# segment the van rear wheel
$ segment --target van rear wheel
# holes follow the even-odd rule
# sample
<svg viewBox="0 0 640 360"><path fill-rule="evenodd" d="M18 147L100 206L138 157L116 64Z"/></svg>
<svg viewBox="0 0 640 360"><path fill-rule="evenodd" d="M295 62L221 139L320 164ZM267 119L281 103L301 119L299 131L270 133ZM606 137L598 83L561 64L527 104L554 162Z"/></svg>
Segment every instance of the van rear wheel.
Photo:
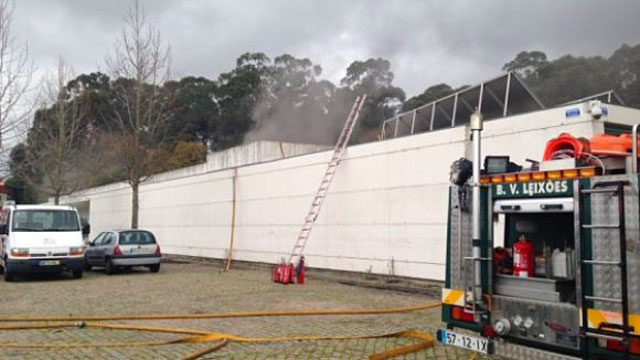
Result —
<svg viewBox="0 0 640 360"><path fill-rule="evenodd" d="M83 270L81 269L79 270L72 270L72 276L74 279L78 279L82 278L83 274Z"/></svg>
<svg viewBox="0 0 640 360"><path fill-rule="evenodd" d="M153 264L155 265L150 265L149 268L150 272L155 273L157 273L160 269L160 264Z"/></svg>
<svg viewBox="0 0 640 360"><path fill-rule="evenodd" d="M9 282L13 281L14 280L14 276L10 272L5 269L4 274L3 272L4 281Z"/></svg>

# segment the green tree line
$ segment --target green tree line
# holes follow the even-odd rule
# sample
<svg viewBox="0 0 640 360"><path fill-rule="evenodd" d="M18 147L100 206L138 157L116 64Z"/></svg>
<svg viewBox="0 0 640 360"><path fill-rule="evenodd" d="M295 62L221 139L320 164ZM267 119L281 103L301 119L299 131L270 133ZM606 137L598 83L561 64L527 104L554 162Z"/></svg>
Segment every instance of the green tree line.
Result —
<svg viewBox="0 0 640 360"><path fill-rule="evenodd" d="M406 111L440 98L460 89L444 83L427 87L422 93L407 99L404 90L395 84L390 61L378 58L352 62L346 69L344 77L336 84L322 78L322 67L308 59L285 54L272 59L263 53L246 53L237 58L234 68L212 79L201 76L189 76L157 84L145 84L140 94L152 93L163 108L163 137L145 140L143 131L141 141L147 141L144 153L152 173L193 165L205 160L207 151L217 151L255 140L270 140L330 144L335 141L356 96L365 93L368 97L352 142L377 141L382 121L401 111ZM27 158L47 151L48 130L78 132L73 138L68 161L75 177L82 179L73 190L127 179L126 166L114 159L121 155L113 148L124 145L117 140L124 135L117 128L117 114L128 112L127 104L122 101L122 90L136 87L134 78L96 72L77 76L64 84L55 100L36 110L26 141L14 147L10 157L10 174L7 184L14 198L21 203L41 201L50 194L41 192L38 185L48 182L45 172ZM640 108L640 45L631 46L624 44L609 57L583 57L567 55L551 60L541 51L522 51L501 68L505 71L515 71L548 107L607 90L614 89L628 106ZM67 112L77 120L77 125L64 130L59 130L60 109L73 109Z"/></svg>

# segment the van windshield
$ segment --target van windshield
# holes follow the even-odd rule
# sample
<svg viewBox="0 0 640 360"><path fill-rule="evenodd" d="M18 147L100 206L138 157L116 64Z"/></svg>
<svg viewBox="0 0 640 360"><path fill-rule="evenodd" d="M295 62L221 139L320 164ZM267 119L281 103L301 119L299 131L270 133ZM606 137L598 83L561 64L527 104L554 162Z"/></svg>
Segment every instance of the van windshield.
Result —
<svg viewBox="0 0 640 360"><path fill-rule="evenodd" d="M12 231L62 231L79 231L80 227L77 216L75 211L69 210L17 210L13 212L12 227Z"/></svg>
<svg viewBox="0 0 640 360"><path fill-rule="evenodd" d="M155 244L155 239L153 234L147 231L124 231L120 232L119 239L119 245L142 245Z"/></svg>

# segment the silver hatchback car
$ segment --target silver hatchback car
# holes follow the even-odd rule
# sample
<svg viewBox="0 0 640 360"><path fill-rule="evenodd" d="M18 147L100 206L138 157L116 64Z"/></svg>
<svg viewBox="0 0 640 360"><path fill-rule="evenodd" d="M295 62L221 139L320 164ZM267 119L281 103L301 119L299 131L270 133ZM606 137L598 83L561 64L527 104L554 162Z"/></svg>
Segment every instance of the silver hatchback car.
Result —
<svg viewBox="0 0 640 360"><path fill-rule="evenodd" d="M134 266L144 266L149 268L151 272L158 272L160 268L161 251L159 246L156 242L155 236L151 232L143 230L115 230L101 233L89 243L85 253L85 269L90 271L93 266L104 266L106 274L112 274L121 268L130 268Z"/></svg>

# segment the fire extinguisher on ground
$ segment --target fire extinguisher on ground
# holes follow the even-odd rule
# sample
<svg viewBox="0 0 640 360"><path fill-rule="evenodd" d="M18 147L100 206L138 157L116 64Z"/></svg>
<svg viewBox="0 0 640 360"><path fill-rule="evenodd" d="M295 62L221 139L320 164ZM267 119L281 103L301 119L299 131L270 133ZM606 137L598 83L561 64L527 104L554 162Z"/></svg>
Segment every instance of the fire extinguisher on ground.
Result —
<svg viewBox="0 0 640 360"><path fill-rule="evenodd" d="M305 282L306 272L305 261L303 256L302 256L297 266L295 266L291 263L287 264L283 261L279 264L274 265L272 273L272 278L273 282L277 283L288 284L295 283L297 278L297 283L302 284Z"/></svg>
<svg viewBox="0 0 640 360"><path fill-rule="evenodd" d="M518 240L513 245L513 275L517 277L530 277L534 276L535 263L534 252L534 245L523 235L519 236Z"/></svg>
<svg viewBox="0 0 640 360"><path fill-rule="evenodd" d="M294 279L294 275L295 269L293 265L294 264L288 263L290 264L285 264L281 265L282 267L281 274L280 283L284 284L288 284L293 283Z"/></svg>
<svg viewBox="0 0 640 360"><path fill-rule="evenodd" d="M287 266L289 275L287 284L290 284L295 282L295 266L291 263L290 262Z"/></svg>
<svg viewBox="0 0 640 360"><path fill-rule="evenodd" d="M274 265L272 277L273 277L273 282L278 283L286 283L286 278L288 275L286 272L287 266L283 257L281 261L279 264Z"/></svg>
<svg viewBox="0 0 640 360"><path fill-rule="evenodd" d="M275 264L273 269L273 273L272 278L273 276L273 282L278 283L281 281L281 277L282 265L280 264Z"/></svg>
<svg viewBox="0 0 640 360"><path fill-rule="evenodd" d="M297 283L300 284L304 284L305 280L306 271L305 262L305 257L301 256L297 267L296 270Z"/></svg>

